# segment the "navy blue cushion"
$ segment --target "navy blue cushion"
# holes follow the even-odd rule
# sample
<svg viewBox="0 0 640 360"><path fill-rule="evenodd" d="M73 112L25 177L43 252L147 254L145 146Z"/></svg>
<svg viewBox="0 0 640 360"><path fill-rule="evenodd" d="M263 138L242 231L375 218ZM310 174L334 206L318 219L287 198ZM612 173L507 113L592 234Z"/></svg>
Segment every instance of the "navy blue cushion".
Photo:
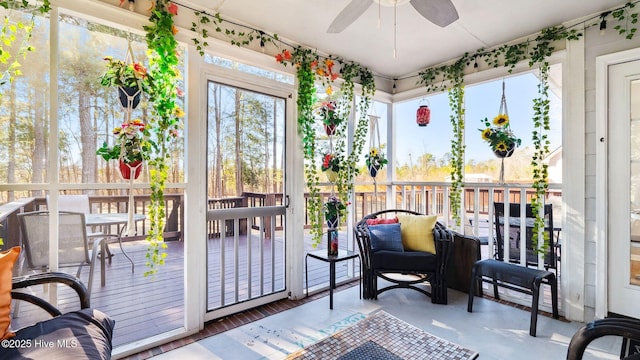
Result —
<svg viewBox="0 0 640 360"><path fill-rule="evenodd" d="M406 251L402 253L391 251L386 251L382 250L374 253L372 257L372 267L379 271L414 272L419 272L424 273L431 272L435 272L437 268L437 259L435 254L419 251Z"/></svg>
<svg viewBox="0 0 640 360"><path fill-rule="evenodd" d="M399 222L392 224L388 224L370 225L368 226L371 243L372 251L386 250L403 252L404 250L402 243L401 230Z"/></svg>
<svg viewBox="0 0 640 360"><path fill-rule="evenodd" d="M21 359L72 359L105 360L111 359L113 330L115 325L115 321L99 310L87 308L77 311L70 312L54 318L39 322L34 325L15 331L16 336L11 340L24 345L30 340L30 346L20 347L0 347L0 359L6 360Z"/></svg>

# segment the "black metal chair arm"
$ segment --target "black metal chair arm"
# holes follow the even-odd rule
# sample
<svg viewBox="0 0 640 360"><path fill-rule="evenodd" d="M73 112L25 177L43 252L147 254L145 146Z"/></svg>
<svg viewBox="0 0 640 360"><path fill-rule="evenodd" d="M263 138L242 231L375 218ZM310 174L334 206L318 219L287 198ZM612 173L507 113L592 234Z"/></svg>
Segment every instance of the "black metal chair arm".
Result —
<svg viewBox="0 0 640 360"><path fill-rule="evenodd" d="M582 358L587 347L594 340L604 336L620 336L627 339L633 339L640 342L640 320L636 319L622 318L606 318L593 321L585 325L574 334L569 345L567 355L567 360L578 360ZM621 359L640 359L639 353L628 357L623 353L621 353Z"/></svg>
<svg viewBox="0 0 640 360"><path fill-rule="evenodd" d="M78 295L80 302L80 307L83 309L91 307L87 289L78 279L71 275L65 273L55 272L47 272L16 277L12 278L12 289L16 290L36 285L55 283L60 283L71 287ZM13 299L25 301L35 305L45 310L54 317L62 314L58 309L48 302L36 296L24 292L12 291L11 295Z"/></svg>

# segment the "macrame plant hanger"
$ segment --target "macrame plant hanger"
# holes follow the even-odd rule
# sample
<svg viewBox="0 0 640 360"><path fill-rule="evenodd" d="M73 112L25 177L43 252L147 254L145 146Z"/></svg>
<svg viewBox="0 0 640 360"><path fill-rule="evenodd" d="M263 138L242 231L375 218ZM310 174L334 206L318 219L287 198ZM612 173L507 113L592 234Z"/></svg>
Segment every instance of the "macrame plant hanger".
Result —
<svg viewBox="0 0 640 360"><path fill-rule="evenodd" d="M124 164L129 168L129 187L128 191L129 195L128 213L127 232L127 236L134 236L136 233L134 217L135 204L133 190L133 184L135 179L135 175L139 168L143 166L142 161L134 167L127 163ZM121 87L119 87L119 96L123 93L127 96L127 100L125 108L125 121L129 123L134 106L134 98L141 94L142 85L140 79L137 80L138 85L138 89L132 96ZM127 48L124 61L124 64L135 63L135 60L131 43L131 35L129 34L127 41ZM124 146L121 146L121 158L124 157L124 153L125 151Z"/></svg>
<svg viewBox="0 0 640 360"><path fill-rule="evenodd" d="M509 120L508 113L505 92L505 82L503 77L502 86L502 93L500 106L498 114L500 115L504 114ZM505 156L501 157L501 165L499 179L499 184L504 184L504 162Z"/></svg>
<svg viewBox="0 0 640 360"><path fill-rule="evenodd" d="M369 141L369 155L371 155L371 150L375 148L379 155L380 149L380 138L378 120L381 118L375 114L375 105L372 108L372 113L368 115L369 117L369 132L370 136ZM372 176L374 185L374 211L377 211L378 206L377 197L377 184L376 180L377 172L381 169L375 167L371 160L368 167L369 174Z"/></svg>

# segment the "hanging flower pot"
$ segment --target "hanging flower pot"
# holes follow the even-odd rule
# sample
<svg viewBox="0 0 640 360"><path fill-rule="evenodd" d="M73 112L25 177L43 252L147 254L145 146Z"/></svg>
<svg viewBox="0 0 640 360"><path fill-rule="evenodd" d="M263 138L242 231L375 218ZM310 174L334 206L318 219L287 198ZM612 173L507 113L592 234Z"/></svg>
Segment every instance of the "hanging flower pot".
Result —
<svg viewBox="0 0 640 360"><path fill-rule="evenodd" d="M430 110L428 106L429 105L421 105L417 110L416 117L416 121L418 125L418 126L422 127L427 126L430 122Z"/></svg>
<svg viewBox="0 0 640 360"><path fill-rule="evenodd" d="M140 96L141 92L138 87L123 87L119 86L118 89L119 99L121 104L124 108L131 109L135 109L138 105L140 101Z"/></svg>
<svg viewBox="0 0 640 360"><path fill-rule="evenodd" d="M334 135L336 131L337 125L326 125L325 123L324 127L325 131L328 136L330 136Z"/></svg>
<svg viewBox="0 0 640 360"><path fill-rule="evenodd" d="M379 167L371 166L368 168L370 176L374 178L376 177L379 170Z"/></svg>
<svg viewBox="0 0 640 360"><path fill-rule="evenodd" d="M328 228L331 229L337 228L339 224L339 220L338 216L334 216L326 219Z"/></svg>
<svg viewBox="0 0 640 360"><path fill-rule="evenodd" d="M328 169L323 172L326 174L326 175L329 182L335 183L338 177L338 173L337 172L330 169Z"/></svg>
<svg viewBox="0 0 640 360"><path fill-rule="evenodd" d="M128 164L121 159L119 162L119 168L122 178L126 180L130 180L133 175L133 179L137 179L141 173L142 167L142 161L138 160Z"/></svg>
<svg viewBox="0 0 640 360"><path fill-rule="evenodd" d="M493 150L496 157L500 158L504 158L511 157L515 151L516 145L515 143L511 143L507 145L506 149L503 150L499 149L495 149Z"/></svg>

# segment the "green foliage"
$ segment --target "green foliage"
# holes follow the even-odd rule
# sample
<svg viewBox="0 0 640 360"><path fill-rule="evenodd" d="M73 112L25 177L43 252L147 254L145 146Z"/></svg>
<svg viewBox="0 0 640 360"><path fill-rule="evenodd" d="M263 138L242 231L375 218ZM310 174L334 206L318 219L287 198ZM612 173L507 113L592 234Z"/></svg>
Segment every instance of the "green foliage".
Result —
<svg viewBox="0 0 640 360"><path fill-rule="evenodd" d="M464 166L464 158L465 146L463 140L464 129L465 125L464 116L465 110L463 105L464 95L464 87L461 81L453 87L448 92L449 101L452 112L450 119L453 129L453 138L451 141L451 153L452 155L450 163L451 169L451 186L449 194L449 198L452 217L459 227L461 223L460 212L462 191L464 186L464 176L463 172Z"/></svg>
<svg viewBox="0 0 640 360"><path fill-rule="evenodd" d="M611 16L619 23L613 28L621 35L625 36L626 39L632 39L636 33L637 29L635 25L638 21L638 13L631 13L631 9L635 7L635 3L627 2L624 7L611 12Z"/></svg>
<svg viewBox="0 0 640 360"><path fill-rule="evenodd" d="M158 266L164 264L166 246L163 234L166 216L164 197L165 184L168 176L169 148L170 143L174 140L181 125L180 117L184 114L176 103L178 90L176 85L180 75L178 68L177 42L174 37L173 15L170 11L170 7L175 6L167 0L157 0L149 20L151 24L144 27L147 45L150 52L149 65L149 73L153 79L153 84L149 89L149 100L153 106L153 111L148 123L148 130L145 128L145 134L150 147L153 151L149 156L149 167L151 192L148 213L151 225L147 238L149 244L147 254L147 269L145 276L152 275L158 272Z"/></svg>
<svg viewBox="0 0 640 360"><path fill-rule="evenodd" d="M30 45L35 21L35 17L37 13L44 14L50 12L50 0L44 0L41 5L32 5L26 0L4 0L0 2L0 6L8 10L19 10L25 13L32 13L28 21L24 22L22 20L13 18L11 12L7 13L4 18L0 30L0 63L8 65L6 69L0 73L0 86L12 82L16 76L22 75L20 61L26 58L27 53L35 49ZM20 41L17 49L13 49L16 41ZM0 92L0 99L2 96L2 92Z"/></svg>
<svg viewBox="0 0 640 360"><path fill-rule="evenodd" d="M549 120L549 112L550 104L548 92L549 88L548 83L549 69L549 65L547 61L541 61L539 70L538 98L534 99L534 114L533 118L534 126L532 137L535 148L531 164L533 176L533 187L535 192L531 199L531 205L532 211L535 216L532 232L535 234L542 232L544 241L543 247L539 248L538 243L538 237L534 236L532 242L533 248L542 253L546 253L549 247L549 242L548 233L544 231L544 217L541 213L544 206L544 198L548 189L548 165L543 161L549 153L550 142L547 134L550 129Z"/></svg>
<svg viewBox="0 0 640 360"><path fill-rule="evenodd" d="M258 30L244 25L223 19L219 13L214 14L210 14L200 11L194 11L194 15L198 18L197 21L193 22L190 30L196 33L197 37L192 39L197 51L204 56L204 49L209 45L207 39L209 35L208 27L212 27L214 31L220 34L224 34L229 40L231 44L239 47L251 45L254 42L258 42L260 47L264 47L270 43L276 46L279 39L277 34L270 35L261 30ZM223 22L234 27L222 27Z"/></svg>

